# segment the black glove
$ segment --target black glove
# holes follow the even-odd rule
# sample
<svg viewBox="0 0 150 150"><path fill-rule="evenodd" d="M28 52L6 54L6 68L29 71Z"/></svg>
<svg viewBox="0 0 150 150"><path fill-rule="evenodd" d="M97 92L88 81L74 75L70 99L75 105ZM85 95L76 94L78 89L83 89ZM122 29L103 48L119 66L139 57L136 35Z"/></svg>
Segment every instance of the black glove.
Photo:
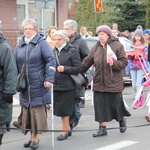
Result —
<svg viewBox="0 0 150 150"><path fill-rule="evenodd" d="M10 104L13 103L13 96L11 95L4 95L4 100L8 103Z"/></svg>
<svg viewBox="0 0 150 150"><path fill-rule="evenodd" d="M6 129L9 133L10 129L10 124L6 124Z"/></svg>

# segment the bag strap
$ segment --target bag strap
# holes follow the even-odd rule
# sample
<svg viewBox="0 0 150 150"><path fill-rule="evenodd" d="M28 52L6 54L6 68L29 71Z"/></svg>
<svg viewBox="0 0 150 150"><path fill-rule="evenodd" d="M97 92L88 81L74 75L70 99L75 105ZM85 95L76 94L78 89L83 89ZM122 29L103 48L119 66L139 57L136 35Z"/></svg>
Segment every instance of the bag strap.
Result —
<svg viewBox="0 0 150 150"><path fill-rule="evenodd" d="M26 63L23 64L21 70L21 74L23 74L25 66L28 62L29 59L28 59L27 59ZM28 54L28 58L30 57L29 56L32 50L36 47L37 47L38 44L36 44L36 45L32 47ZM17 50L16 49L16 55L18 61L18 53L17 52L19 48L19 46Z"/></svg>
<svg viewBox="0 0 150 150"><path fill-rule="evenodd" d="M56 50L54 51L55 53L56 60L58 64L59 66L60 64L57 51Z"/></svg>
<svg viewBox="0 0 150 150"><path fill-rule="evenodd" d="M25 65L23 63L20 74L23 75L24 75L24 69Z"/></svg>

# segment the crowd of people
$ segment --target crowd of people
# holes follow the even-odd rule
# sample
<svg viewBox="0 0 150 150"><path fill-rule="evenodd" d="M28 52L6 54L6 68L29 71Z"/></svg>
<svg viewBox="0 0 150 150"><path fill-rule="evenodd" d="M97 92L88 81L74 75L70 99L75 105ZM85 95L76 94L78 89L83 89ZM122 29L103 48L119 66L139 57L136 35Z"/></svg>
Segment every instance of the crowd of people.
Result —
<svg viewBox="0 0 150 150"><path fill-rule="evenodd" d="M6 112L1 121L0 119L0 128L8 127L12 119L12 96L16 93L17 77L17 72L20 73L24 65L25 67L24 71L26 82L26 89L22 92L19 93L19 95L21 110L18 120L13 122L14 126L22 129L22 132L25 136L29 131L31 135L29 140L22 145L26 148L37 149L39 145L39 134L40 134L48 129L47 120L47 109L49 109L51 102L50 88L54 85L54 115L55 115L61 118L61 131L57 138L58 141L66 140L70 136L72 136L72 131L78 124L82 114L80 108L85 107L85 92L88 81L86 73L90 67L94 65L95 69L93 80L93 97L94 105L95 121L98 122L98 128L97 132L93 134L93 137L98 137L107 135L106 122L111 122L114 118L119 124L119 129L122 134L127 130L126 117L130 117L131 115L126 109L123 100L122 92L123 92L123 72L126 67L126 72L131 72L132 85L137 95L143 82L144 87L145 85L143 79L145 74L141 65L141 59L145 62L150 61L150 33L149 29L143 31L142 26L138 26L133 35L131 36L128 30L121 32L119 31L117 22L112 24L112 29L106 25L97 26L96 33L98 37L98 41L90 51L87 44L82 37L88 37L93 36L92 32L87 30L87 26L82 26L80 29L80 33L78 33L78 25L76 21L68 19L63 24L63 28L61 30L54 26L47 28L47 37L39 33L37 21L29 18L22 21L23 36L19 41L14 52L14 56L10 47L7 43L2 33L0 31L0 41L1 53L0 69L1 73L0 90L1 95L0 112ZM124 50L124 46L120 43L118 37L123 36L130 40L131 40L131 48L134 52L127 55ZM85 79L85 83L78 85L72 80L71 75L76 75L80 72ZM141 107L144 101L144 96L142 91L139 98L133 106L134 109ZM0 129L0 146L2 143L3 134L7 131L4 129ZM149 112L146 116L147 121L150 121L150 115ZM6 59L10 61L2 61Z"/></svg>
<svg viewBox="0 0 150 150"><path fill-rule="evenodd" d="M145 99L143 92L141 87L150 85L150 84L148 84L150 79L149 75L150 67L149 63L150 61L150 29L147 29L143 31L143 27L140 25L138 25L134 32L131 32L131 33L127 30L120 32L118 29L118 25L119 24L114 23L112 26L112 33L114 37L122 36L122 37L126 38L131 41L130 51L131 52L127 53L128 63L127 67L125 69L127 75L130 73L131 76L132 86L135 92L134 102L132 106L134 110L135 109L142 107L144 103ZM149 123L150 121L150 113L148 110L148 114L146 114L145 118ZM117 33L121 33L120 35ZM115 28L114 25L114 24L115 24Z"/></svg>

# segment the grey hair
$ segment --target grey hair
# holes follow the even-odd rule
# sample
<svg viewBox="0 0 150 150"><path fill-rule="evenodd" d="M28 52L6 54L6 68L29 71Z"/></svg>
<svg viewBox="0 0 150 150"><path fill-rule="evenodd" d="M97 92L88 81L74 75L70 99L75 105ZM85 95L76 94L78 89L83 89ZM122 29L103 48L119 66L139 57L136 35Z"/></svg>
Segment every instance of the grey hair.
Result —
<svg viewBox="0 0 150 150"><path fill-rule="evenodd" d="M77 22L75 20L71 20L69 19L63 22L65 23L62 24L67 25L68 25L72 30L77 31Z"/></svg>
<svg viewBox="0 0 150 150"><path fill-rule="evenodd" d="M24 20L23 19L22 26L21 24L22 30L26 25L31 24L32 24L35 30L38 31L38 24L36 20L31 18L29 18Z"/></svg>
<svg viewBox="0 0 150 150"><path fill-rule="evenodd" d="M66 31L62 30L58 30L54 32L53 36L58 35L59 35L64 39L67 41L70 39L68 37Z"/></svg>

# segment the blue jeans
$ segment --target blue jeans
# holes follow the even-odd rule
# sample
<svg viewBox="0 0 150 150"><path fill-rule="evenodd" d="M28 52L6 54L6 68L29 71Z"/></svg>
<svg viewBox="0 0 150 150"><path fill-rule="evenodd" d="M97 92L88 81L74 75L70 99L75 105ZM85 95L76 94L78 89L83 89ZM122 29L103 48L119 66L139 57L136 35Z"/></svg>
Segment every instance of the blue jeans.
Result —
<svg viewBox="0 0 150 150"><path fill-rule="evenodd" d="M76 101L73 108L73 112L69 119L69 123L71 126L73 122L79 121L79 120L81 116L82 115L80 111L80 107L78 105L77 101Z"/></svg>
<svg viewBox="0 0 150 150"><path fill-rule="evenodd" d="M132 86L134 89L136 93L136 95L139 91L142 83L143 75L143 73L144 75L143 70L130 70L132 82Z"/></svg>

